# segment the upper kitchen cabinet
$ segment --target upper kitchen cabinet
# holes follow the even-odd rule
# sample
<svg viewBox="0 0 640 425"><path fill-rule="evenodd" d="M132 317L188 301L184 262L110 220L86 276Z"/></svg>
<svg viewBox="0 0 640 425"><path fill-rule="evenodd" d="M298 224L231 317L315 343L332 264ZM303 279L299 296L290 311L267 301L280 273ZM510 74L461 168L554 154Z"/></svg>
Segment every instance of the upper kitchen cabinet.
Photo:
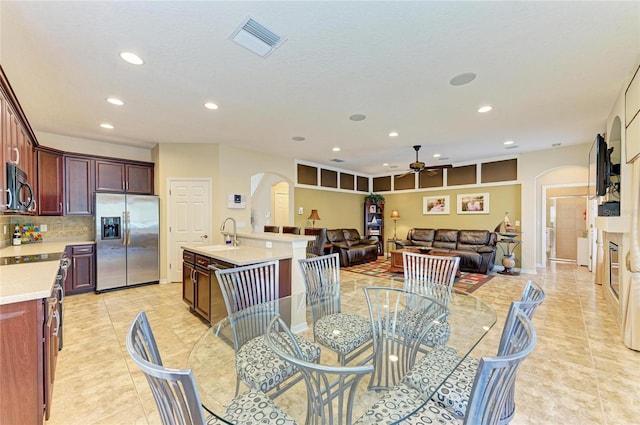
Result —
<svg viewBox="0 0 640 425"><path fill-rule="evenodd" d="M63 189L64 180L63 167L63 152L38 147L37 152L38 186L38 207L39 215L45 215L58 216L63 215L64 211L63 204L64 200Z"/></svg>
<svg viewBox="0 0 640 425"><path fill-rule="evenodd" d="M2 204L0 211L7 211L6 201L8 200L5 164L9 163L15 165L26 177L24 181L30 185L34 191L30 209L21 213L37 213L37 207L37 175L34 148L38 145L35 136L5 75L0 66L0 121L1 161L2 169L0 170L2 187Z"/></svg>
<svg viewBox="0 0 640 425"><path fill-rule="evenodd" d="M95 192L111 192L141 194L153 194L153 170L154 164L150 163L137 163L106 160L95 160Z"/></svg>
<svg viewBox="0 0 640 425"><path fill-rule="evenodd" d="M94 160L89 157L64 155L64 186L65 206L64 215L93 215L94 173Z"/></svg>

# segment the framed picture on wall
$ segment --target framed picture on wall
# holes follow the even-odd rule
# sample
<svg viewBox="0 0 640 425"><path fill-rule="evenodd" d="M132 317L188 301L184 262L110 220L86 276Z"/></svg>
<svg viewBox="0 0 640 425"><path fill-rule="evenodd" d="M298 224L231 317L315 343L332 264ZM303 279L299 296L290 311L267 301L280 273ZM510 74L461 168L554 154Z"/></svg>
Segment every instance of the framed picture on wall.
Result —
<svg viewBox="0 0 640 425"><path fill-rule="evenodd" d="M474 194L461 194L457 195L457 214L489 214L490 210L489 203L489 193L476 193Z"/></svg>
<svg viewBox="0 0 640 425"><path fill-rule="evenodd" d="M450 199L449 195L441 195L435 196L423 197L423 215L450 214Z"/></svg>

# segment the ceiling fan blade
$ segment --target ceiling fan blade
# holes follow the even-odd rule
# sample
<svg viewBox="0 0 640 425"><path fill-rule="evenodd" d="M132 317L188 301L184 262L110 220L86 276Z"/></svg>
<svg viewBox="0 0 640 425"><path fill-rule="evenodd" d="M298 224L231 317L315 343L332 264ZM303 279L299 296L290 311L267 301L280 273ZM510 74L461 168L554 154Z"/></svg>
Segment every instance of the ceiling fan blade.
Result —
<svg viewBox="0 0 640 425"><path fill-rule="evenodd" d="M401 175L394 175L394 177L400 179L405 177L411 174L413 174L416 172L412 170L411 170Z"/></svg>

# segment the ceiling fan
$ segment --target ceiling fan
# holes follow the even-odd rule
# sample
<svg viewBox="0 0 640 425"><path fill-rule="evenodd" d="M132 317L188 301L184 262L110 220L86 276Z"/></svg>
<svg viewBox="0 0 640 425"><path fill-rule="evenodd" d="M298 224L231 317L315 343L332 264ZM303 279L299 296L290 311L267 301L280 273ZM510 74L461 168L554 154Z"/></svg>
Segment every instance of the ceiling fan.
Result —
<svg viewBox="0 0 640 425"><path fill-rule="evenodd" d="M451 164L441 165L427 166L424 162L420 161L418 156L421 145L414 145L413 148L416 153L416 161L409 164L409 171L401 176L399 177L403 177L412 173L419 173L425 171L430 172L430 174L435 174L437 170L449 168L453 168Z"/></svg>

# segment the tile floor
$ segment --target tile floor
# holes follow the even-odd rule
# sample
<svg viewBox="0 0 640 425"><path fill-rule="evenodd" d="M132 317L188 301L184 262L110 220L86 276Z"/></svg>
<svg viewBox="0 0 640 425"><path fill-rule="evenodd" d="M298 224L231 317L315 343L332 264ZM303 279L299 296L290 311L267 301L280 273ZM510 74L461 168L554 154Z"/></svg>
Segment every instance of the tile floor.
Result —
<svg viewBox="0 0 640 425"><path fill-rule="evenodd" d="M499 275L475 292L498 311L498 323L475 350L475 356L495 354L502 326L510 301L519 297L527 278L533 278L543 286L548 297L538 310L533 321L538 333L538 342L535 351L523 364L518 375L516 394L517 412L512 424L601 424L612 425L637 424L640 418L640 353L627 349L620 341L619 330L601 295L601 288L592 284L592 276L584 267L555 263L533 276L508 277ZM184 368L191 347L208 328L190 313L181 299L181 284L174 284L154 285L97 295L92 293L67 297L65 301L64 348L59 355L53 398L52 415L47 425L140 424L160 424L159 418L146 380L128 356L124 343L126 330L135 313L145 309L151 322L165 365ZM343 279L362 276L343 271Z"/></svg>

